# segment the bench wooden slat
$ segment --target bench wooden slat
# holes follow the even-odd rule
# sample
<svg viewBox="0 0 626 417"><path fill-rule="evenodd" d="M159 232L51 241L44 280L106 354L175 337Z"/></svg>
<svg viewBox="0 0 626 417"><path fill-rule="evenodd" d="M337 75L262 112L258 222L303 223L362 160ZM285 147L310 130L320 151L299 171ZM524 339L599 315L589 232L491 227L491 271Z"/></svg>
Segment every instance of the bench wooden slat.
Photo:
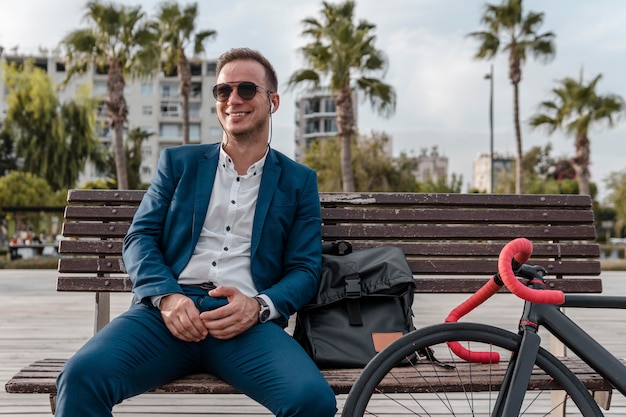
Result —
<svg viewBox="0 0 626 417"><path fill-rule="evenodd" d="M66 221L82 221L86 220L103 221L131 221L137 209L137 206L67 206L64 215Z"/></svg>
<svg viewBox="0 0 626 417"><path fill-rule="evenodd" d="M140 203L145 193L145 190L87 190L73 189L68 191L68 196L67 200L69 204L84 203L103 205L132 204L137 205Z"/></svg>
<svg viewBox="0 0 626 417"><path fill-rule="evenodd" d="M412 271L418 271L420 275L430 274L434 276L443 275L458 275L460 270L465 275L472 275L483 280L496 272L497 259L486 260L482 259L473 260L469 259L414 259L408 258L407 260ZM86 273L93 272L101 274L106 273L125 273L126 271L123 261L120 257L92 258L67 258L59 260L59 273ZM551 274L559 277L563 275L574 276L580 276L599 275L601 267L599 261L587 262L568 261L562 259L557 262L535 258L534 263L540 264Z"/></svg>
<svg viewBox="0 0 626 417"><path fill-rule="evenodd" d="M595 240L596 232L595 227L591 225L554 226L536 225L526 225L522 227L517 225L465 225L461 227L434 225L406 225L391 227L387 224L381 225L364 224L359 226L351 225L322 225L322 232L325 240L376 239L400 239L408 237L418 237L422 239L488 239L509 240L519 237L525 237L529 239L552 240L570 239L579 240Z"/></svg>
<svg viewBox="0 0 626 417"><path fill-rule="evenodd" d="M58 276L57 281L57 290L65 292L130 292L132 288L132 282L128 276L112 276L104 278L89 276ZM478 290L485 282L487 278L445 278L439 277L435 279L418 277L414 279L416 284L415 293L432 293L436 294L447 293L472 293ZM548 288L553 289L558 289L568 293L602 293L601 281L596 278L578 278L569 280L555 279L548 280Z"/></svg>
<svg viewBox="0 0 626 417"><path fill-rule="evenodd" d="M459 257L462 253L464 258L473 257L488 257L492 256L502 249L505 243L497 243L479 242L473 243L448 241L443 243L434 241L418 242L396 241L373 242L367 241L351 241L353 250L357 250L386 245L400 246L408 257L416 256ZM585 243L575 243L564 245L557 243L544 243L540 242L533 244L533 257L548 258L571 258L575 259L580 258L599 258L600 254L600 249L597 244Z"/></svg>
<svg viewBox="0 0 626 417"><path fill-rule="evenodd" d="M449 207L481 207L485 208L504 207L514 207L518 208L531 207L556 207L562 209L587 209L591 207L592 203L590 196L586 195L557 194L543 195L491 194L485 194L403 193L358 193L324 192L320 194L320 199L323 206L360 206L376 204L401 206L406 205L427 207L431 205Z"/></svg>
<svg viewBox="0 0 626 417"><path fill-rule="evenodd" d="M443 243L430 241L423 242L390 241L380 242L352 241L353 250L358 250L377 246L390 245L401 247L408 257L418 256L455 257L462 253L465 258L472 257L487 257L491 256L503 247L503 243L487 243L447 242ZM600 249L597 244L581 243L562 245L558 243L538 243L533 245L533 257L542 258L556 258L560 259L567 258L577 259L584 258L600 258ZM58 250L59 254L82 255L120 255L122 248L122 240L88 240L84 239L78 240L67 239L60 241Z"/></svg>
<svg viewBox="0 0 626 417"><path fill-rule="evenodd" d="M411 367L395 368L393 378L385 378L380 386L398 392L430 392L436 386L445 385L446 390L458 392L468 388L459 385L458 374L470 374L468 368L470 364L459 362L454 364L456 369L448 371L449 377L441 368L430 365L421 365L419 374ZM21 370L5 387L8 393L35 393L56 394L55 380L65 361L57 359L46 359L37 362ZM209 374L196 374L185 377L164 385L150 392L157 393L200 394L234 394L239 392L230 385ZM485 389L489 386L498 387L506 369L506 361L495 366L471 364L472 384L474 390ZM578 358L562 358L565 364L575 371L580 380L592 391L610 391L612 386ZM336 394L347 394L360 373L360 369L334 369L321 371ZM535 371L529 385L530 389L559 388L549 384L547 378L541 372ZM437 367L437 372L432 372Z"/></svg>
<svg viewBox="0 0 626 417"><path fill-rule="evenodd" d="M100 239L109 238L116 238L120 239L125 236L131 224L127 222L107 223L100 223L94 222L92 223L64 223L62 229L62 236L69 238L81 237L102 238Z"/></svg>
<svg viewBox="0 0 626 417"><path fill-rule="evenodd" d="M71 240L63 240L59 242L59 246L58 253L61 254L101 256L112 255L117 255L119 256L122 250L122 240L76 240Z"/></svg>
<svg viewBox="0 0 626 417"><path fill-rule="evenodd" d="M360 207L356 210L350 210L345 207L322 208L322 217L326 224L343 221L358 222L375 222L386 221L390 223L415 222L431 223L443 222L447 224L464 223L478 223L482 225L496 223L519 224L543 222L560 223L568 224L586 222L592 224L594 220L592 212L577 210L567 211L566 217L562 209L552 208L543 210L531 209L516 209L506 210L489 208L480 210L459 208L425 208L421 209L409 208L375 208L364 210Z"/></svg>

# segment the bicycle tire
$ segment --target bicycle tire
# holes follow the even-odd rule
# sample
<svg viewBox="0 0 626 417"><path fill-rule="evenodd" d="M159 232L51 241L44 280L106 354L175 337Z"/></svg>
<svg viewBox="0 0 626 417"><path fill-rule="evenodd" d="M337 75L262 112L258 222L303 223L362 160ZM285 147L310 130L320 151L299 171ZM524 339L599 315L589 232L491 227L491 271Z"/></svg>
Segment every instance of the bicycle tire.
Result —
<svg viewBox="0 0 626 417"><path fill-rule="evenodd" d="M378 354L364 369L347 396L341 417L360 417L366 415L470 416L492 416L492 408L497 396L499 387L493 383L491 372L502 372L503 365L491 364L470 364L457 359L449 351L445 342L458 341L474 350L486 347L501 352L503 359L516 351L521 339L520 335L488 325L472 323L446 323L425 327L405 335ZM545 372L543 380L556 382L566 392L568 415L574 405L583 417L601 417L603 413L585 387L568 368L547 350L541 347L535 360L535 373ZM542 385L528 388L519 416L550 415L552 406L551 391ZM400 361L428 347L438 361L456 367L451 370L429 360L421 359L409 366L395 367ZM421 379L424 372L437 373L435 377L442 385L414 388L402 383L412 378ZM469 376L477 381L459 380ZM457 386L452 393L449 388L450 384ZM386 382L391 381L389 388L384 388ZM466 372L456 372L463 366ZM390 388L393 392L384 392Z"/></svg>

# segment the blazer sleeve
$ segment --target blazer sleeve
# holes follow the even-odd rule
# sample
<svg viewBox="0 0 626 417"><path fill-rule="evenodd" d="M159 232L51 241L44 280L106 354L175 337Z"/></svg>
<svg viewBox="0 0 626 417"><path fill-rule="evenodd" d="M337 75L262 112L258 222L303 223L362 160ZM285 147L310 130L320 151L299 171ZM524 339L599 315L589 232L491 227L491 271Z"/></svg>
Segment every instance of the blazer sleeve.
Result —
<svg viewBox="0 0 626 417"><path fill-rule="evenodd" d="M275 284L261 292L269 296L277 310L285 321L293 314L309 302L317 292L319 286L321 267L321 225L320 204L316 173L307 169L308 173L305 177L296 206L295 214L290 227L286 231L286 238L282 246L274 244L282 249L282 256L275 254L275 259L282 260L280 268L282 277ZM264 227L276 229L276 224L269 220ZM274 260L266 259L268 263Z"/></svg>
<svg viewBox="0 0 626 417"><path fill-rule="evenodd" d="M142 200L123 243L123 259L133 285L133 291L137 302L144 301L149 297L182 291L171 268L167 263L164 255L163 242L167 241L165 234L165 225L175 191L175 181L169 152L163 151L159 160L156 173L148 190Z"/></svg>

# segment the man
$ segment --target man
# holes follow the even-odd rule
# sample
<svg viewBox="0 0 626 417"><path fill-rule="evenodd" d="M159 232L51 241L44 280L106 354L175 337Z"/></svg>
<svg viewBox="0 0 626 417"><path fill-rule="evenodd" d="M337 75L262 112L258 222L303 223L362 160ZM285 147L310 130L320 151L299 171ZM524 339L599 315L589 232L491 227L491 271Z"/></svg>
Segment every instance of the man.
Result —
<svg viewBox="0 0 626 417"><path fill-rule="evenodd" d="M183 146L166 149L162 152L154 179L140 205L124 242L123 257L133 283L134 300L129 310L114 320L83 346L68 362L58 380L57 416L110 416L112 407L123 400L187 374L205 372L215 374L280 416L333 416L336 411L335 396L315 365L297 343L283 329L290 315L308 302L317 290L321 265L321 222L316 173L269 148L272 113L280 107L276 74L270 63L259 52L242 48L228 51L219 58L217 66L217 84L213 89L218 117L224 131L221 144Z"/></svg>

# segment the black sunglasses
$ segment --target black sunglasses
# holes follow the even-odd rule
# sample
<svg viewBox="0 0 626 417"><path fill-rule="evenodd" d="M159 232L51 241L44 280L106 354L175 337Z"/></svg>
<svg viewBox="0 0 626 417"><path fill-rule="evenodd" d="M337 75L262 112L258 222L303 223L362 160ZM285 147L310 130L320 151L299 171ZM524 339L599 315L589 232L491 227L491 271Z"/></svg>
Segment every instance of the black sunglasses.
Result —
<svg viewBox="0 0 626 417"><path fill-rule="evenodd" d="M250 100L255 97L258 88L265 90L269 93L272 92L263 87L259 86L252 82L247 81L243 81L236 86L237 90L237 94L244 100ZM222 83L214 86L212 91L215 99L220 102L224 102L228 100L233 90L233 86L228 83Z"/></svg>

